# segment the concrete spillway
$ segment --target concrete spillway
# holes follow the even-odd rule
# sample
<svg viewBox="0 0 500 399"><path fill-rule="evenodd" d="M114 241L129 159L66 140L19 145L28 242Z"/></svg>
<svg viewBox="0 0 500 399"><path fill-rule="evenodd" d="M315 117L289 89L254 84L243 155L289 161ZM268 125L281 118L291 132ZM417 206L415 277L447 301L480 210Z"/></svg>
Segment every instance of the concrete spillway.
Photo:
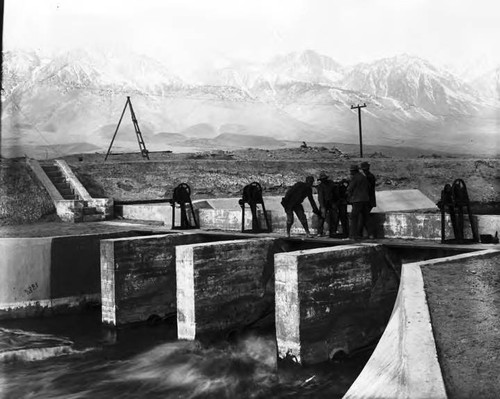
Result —
<svg viewBox="0 0 500 399"><path fill-rule="evenodd" d="M2 288L0 299L1 316L5 318L47 314L47 310L68 311L88 302L101 302L103 322L116 326L145 321L151 316L176 316L180 339L196 339L204 334L226 332L257 320L271 309L275 316L279 357L291 357L306 365L327 360L340 351L348 353L383 334L378 346L363 372L346 397L417 397L422 384L427 384L431 397L444 397L441 373L435 354L432 330L426 311L425 297L416 261L433 262L437 259L452 256L478 256L488 245L451 246L418 239L436 230L430 214L421 214L431 222L414 223L415 214L393 213L386 219L385 232L391 239L381 239L371 243L362 243L345 240L295 238L288 240L274 234L258 235L198 230L183 232L169 230L167 226L155 227L124 224L102 223L102 230L76 234L77 230L65 236L47 234L35 237L10 237L0 239L0 248L5 255L0 259ZM399 236L414 237L412 242L391 238ZM495 228L495 220L489 220L488 228Z"/></svg>

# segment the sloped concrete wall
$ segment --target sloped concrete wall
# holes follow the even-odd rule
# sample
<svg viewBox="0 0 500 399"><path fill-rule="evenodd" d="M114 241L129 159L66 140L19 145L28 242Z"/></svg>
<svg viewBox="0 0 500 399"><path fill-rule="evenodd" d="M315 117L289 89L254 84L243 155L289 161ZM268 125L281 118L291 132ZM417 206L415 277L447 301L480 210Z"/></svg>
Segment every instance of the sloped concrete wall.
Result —
<svg viewBox="0 0 500 399"><path fill-rule="evenodd" d="M379 338L389 318L396 296L398 285L397 259L391 259L387 249L379 245L347 245L343 246L275 254L275 263L276 332L278 347L278 353L281 358L291 357L300 363L317 363L329 360L338 352L350 353L354 349L364 346Z"/></svg>
<svg viewBox="0 0 500 399"><path fill-rule="evenodd" d="M141 204L119 205L117 207L117 215L118 215L126 219L137 220L147 220L160 221L169 227L171 224L171 205L166 202L165 203L153 204Z"/></svg>
<svg viewBox="0 0 500 399"><path fill-rule="evenodd" d="M129 220L140 220L161 221L167 227L172 228L172 207L170 203L166 202L164 203L146 204L125 204L117 205L117 215ZM180 218L181 214L178 205L175 211L175 225L176 227L180 226L181 219ZM192 214L188 208L188 218L193 225ZM199 217L196 211L196 217Z"/></svg>
<svg viewBox="0 0 500 399"><path fill-rule="evenodd" d="M375 350L361 373L345 395L344 399L381 398L447 398L443 378L438 360L430 316L425 293L421 265L449 262L460 259L479 257L498 251L487 250L471 254L467 254L421 262L417 262L403 265L400 288L394 309L386 329Z"/></svg>
<svg viewBox="0 0 500 399"><path fill-rule="evenodd" d="M31 169L36 177L41 183L49 194L53 202L63 200L63 198L57 189L49 178L43 170L38 161L31 159L27 159L26 163Z"/></svg>

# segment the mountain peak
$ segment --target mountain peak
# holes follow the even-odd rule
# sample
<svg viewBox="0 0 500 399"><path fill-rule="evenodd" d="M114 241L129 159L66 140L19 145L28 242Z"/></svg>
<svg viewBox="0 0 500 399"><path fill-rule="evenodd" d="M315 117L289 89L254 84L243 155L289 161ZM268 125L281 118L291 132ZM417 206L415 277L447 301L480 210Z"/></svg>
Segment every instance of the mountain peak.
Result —
<svg viewBox="0 0 500 399"><path fill-rule="evenodd" d="M300 65L312 69L334 70L336 71L340 69L341 65L328 56L319 53L310 49L298 52L292 52L287 54L274 57L269 64L275 66L282 66L288 64Z"/></svg>

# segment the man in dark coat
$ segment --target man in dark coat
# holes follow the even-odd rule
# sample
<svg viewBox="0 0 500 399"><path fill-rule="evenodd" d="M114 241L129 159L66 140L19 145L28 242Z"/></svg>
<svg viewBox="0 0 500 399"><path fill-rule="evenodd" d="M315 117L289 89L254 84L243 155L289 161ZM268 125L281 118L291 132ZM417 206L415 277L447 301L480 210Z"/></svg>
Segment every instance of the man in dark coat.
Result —
<svg viewBox="0 0 500 399"><path fill-rule="evenodd" d="M376 207L376 199L375 190L376 182L376 178L370 171L370 164L367 162L363 162L359 165L363 173L366 177L368 181L369 185L369 211L375 207Z"/></svg>
<svg viewBox="0 0 500 399"><path fill-rule="evenodd" d="M368 181L369 185L369 197L368 216L368 220L366 225L370 227L367 231L369 237L372 238L374 237L374 228L372 219L370 215L371 210L376 206L376 193L375 195L376 178L370 171L370 164L367 162L362 162L360 166L363 173L366 177Z"/></svg>
<svg viewBox="0 0 500 399"><path fill-rule="evenodd" d="M337 211L334 215L333 226L333 231L336 232L338 228L339 220L342 227L342 233L339 237L345 238L349 237L349 222L347 210L347 187L349 186L349 182L347 179L343 179L339 182L335 182L335 187L336 205Z"/></svg>
<svg viewBox="0 0 500 399"><path fill-rule="evenodd" d="M363 238L363 228L365 228L368 220L369 198L369 184L367 178L361 173L360 173L358 165L355 164L350 167L351 180L346 192L348 202L352 205L351 218L351 237L355 239Z"/></svg>
<svg viewBox="0 0 500 399"><path fill-rule="evenodd" d="M306 197L308 198L315 214L319 215L320 213L312 195L312 187L314 182L314 178L308 175L305 182L297 182L290 188L288 190L282 200L281 203L285 210L287 217L287 236L290 237L291 228L294 222L294 218L293 213L295 212L305 231L308 237L311 237L307 221L302 204Z"/></svg>
<svg viewBox="0 0 500 399"><path fill-rule="evenodd" d="M321 215L319 218L318 231L318 235L322 237L324 230L324 223L327 222L329 227L329 236L332 237L335 232L334 223L335 214L337 213L336 201L338 200L338 193L335 192L336 188L335 183L331 180L329 178L325 172L321 172L318 180L320 183L317 187L319 208Z"/></svg>

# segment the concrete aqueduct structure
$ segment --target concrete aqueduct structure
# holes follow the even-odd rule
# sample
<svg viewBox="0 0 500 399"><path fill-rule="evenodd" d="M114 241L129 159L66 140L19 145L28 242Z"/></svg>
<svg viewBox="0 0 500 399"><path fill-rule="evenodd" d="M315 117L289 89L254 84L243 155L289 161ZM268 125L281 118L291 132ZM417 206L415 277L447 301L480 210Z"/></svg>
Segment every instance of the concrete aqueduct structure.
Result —
<svg viewBox="0 0 500 399"><path fill-rule="evenodd" d="M283 238L284 217L277 206L278 198L267 198L273 229L272 234L241 234L241 212L236 199L205 200L196 203L200 230L181 231L169 229L170 204L123 205L116 210L129 222L107 221L84 223L75 231L54 235L53 230L26 233L21 230L15 236L0 239L0 252L7 255L0 258L0 280L4 286L0 296L0 317L4 319L70 310L89 302L100 302L103 322L114 327L171 315L177 319L178 339L193 340L208 334L227 334L257 322L274 322L279 357L293 359L305 365L329 360L340 352L349 353L381 338L371 359L345 397L446 397L422 281L421 266L478 259L485 256L499 258L500 252L488 245L444 245L440 243L440 221L437 213L418 212L435 206L417 190L379 192L377 214L379 239L370 243L330 239ZM480 216L476 224L482 229L496 230L500 224L497 217ZM156 225L145 224L137 219L157 221Z"/></svg>

